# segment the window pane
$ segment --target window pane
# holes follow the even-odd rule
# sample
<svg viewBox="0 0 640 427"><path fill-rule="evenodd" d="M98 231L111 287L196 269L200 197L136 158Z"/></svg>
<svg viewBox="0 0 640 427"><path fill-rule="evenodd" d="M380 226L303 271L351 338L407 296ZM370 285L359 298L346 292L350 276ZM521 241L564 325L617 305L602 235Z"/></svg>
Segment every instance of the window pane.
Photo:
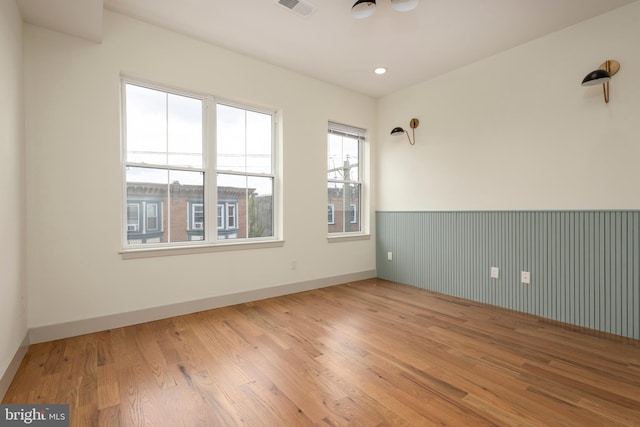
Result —
<svg viewBox="0 0 640 427"><path fill-rule="evenodd" d="M204 240L205 226L204 219L200 228L191 227L189 221L189 208L195 205L203 203L204 197L204 173L200 172L182 171L171 170L169 174L171 206L170 211L170 242L181 242L197 240Z"/></svg>
<svg viewBox="0 0 640 427"><path fill-rule="evenodd" d="M344 232L354 232L361 231L360 211L359 207L361 198L361 184L349 184L345 186L345 191L344 206L348 208L345 213L344 224Z"/></svg>
<svg viewBox="0 0 640 427"><path fill-rule="evenodd" d="M126 84L126 129L127 161L139 163L162 164L167 164L167 120L166 93L138 86Z"/></svg>
<svg viewBox="0 0 640 427"><path fill-rule="evenodd" d="M273 178L269 177L249 177L248 182L248 198L249 238L262 237L269 237L274 235L273 224Z"/></svg>
<svg viewBox="0 0 640 427"><path fill-rule="evenodd" d="M203 125L203 109L202 100L133 85L126 84L126 130L127 162L190 167L202 167Z"/></svg>
<svg viewBox="0 0 640 427"><path fill-rule="evenodd" d="M247 111L247 172L252 173L270 174L272 171L271 146L272 148L272 119L271 115L251 111Z"/></svg>
<svg viewBox="0 0 640 427"><path fill-rule="evenodd" d="M166 218L166 214L156 209L161 206L167 206L167 193L168 171L159 169L135 167L128 167L126 172L127 188L127 199L128 207L133 206L137 206L136 211L139 212L146 206L145 221L138 221L139 226L135 228L128 226L127 231L127 239L129 244L147 244L168 242L168 238L160 222L160 218ZM150 222L149 216L154 213L151 206L155 206L156 219L155 224L152 218Z"/></svg>
<svg viewBox="0 0 640 427"><path fill-rule="evenodd" d="M343 222L341 219L343 215L343 210L344 184L340 183L330 183L328 185L328 201L330 210L329 214L328 229L329 233L343 232Z"/></svg>
<svg viewBox="0 0 640 427"><path fill-rule="evenodd" d="M246 152L245 145L246 134L245 117L245 111L241 109L219 104L217 106L217 166L218 170L244 172L246 168L245 163L245 156Z"/></svg>
<svg viewBox="0 0 640 427"><path fill-rule="evenodd" d="M222 214L225 224L224 228L218 230L218 239L226 239L247 238L247 177L243 176L224 174L218 174L218 186L217 190L218 198L218 204L223 206Z"/></svg>
<svg viewBox="0 0 640 427"><path fill-rule="evenodd" d="M272 119L271 115L229 106L222 104L217 104L217 168L221 171L228 171L270 174L272 170Z"/></svg>
<svg viewBox="0 0 640 427"><path fill-rule="evenodd" d="M218 235L220 239L269 237L274 235L273 222L273 189L274 183L272 177L249 177L225 174L218 174Z"/></svg>
<svg viewBox="0 0 640 427"><path fill-rule="evenodd" d="M203 132L203 111L202 100L172 94L168 94L168 161L171 166L187 166L200 168L203 164L202 160Z"/></svg>
<svg viewBox="0 0 640 427"><path fill-rule="evenodd" d="M328 185L328 201L329 205L328 224L328 233L355 232L361 231L360 209L361 185L356 183L352 184L334 183L330 182ZM333 216L333 223L331 220Z"/></svg>
<svg viewBox="0 0 640 427"><path fill-rule="evenodd" d="M202 203L204 196L204 176L203 172L178 171L137 167L128 167L126 176L127 182L127 199L128 205L138 204L147 206L146 222L138 231L128 230L128 244L151 244L202 240L204 233L204 223L202 229L191 230L188 223L189 213L189 203L196 202Z"/></svg>
<svg viewBox="0 0 640 427"><path fill-rule="evenodd" d="M328 179L359 181L359 142L358 138L339 135L329 133L328 150Z"/></svg>

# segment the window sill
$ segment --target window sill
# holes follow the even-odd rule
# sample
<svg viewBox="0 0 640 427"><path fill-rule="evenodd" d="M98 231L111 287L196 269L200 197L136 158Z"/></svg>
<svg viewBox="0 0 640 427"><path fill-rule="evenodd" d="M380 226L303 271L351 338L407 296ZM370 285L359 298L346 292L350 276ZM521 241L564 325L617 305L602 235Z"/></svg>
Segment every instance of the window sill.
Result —
<svg viewBox="0 0 640 427"><path fill-rule="evenodd" d="M268 241L244 242L217 244L207 244L183 246L159 247L128 249L123 249L119 252L123 260L146 258L170 256L205 253L216 252L224 252L241 250L260 249L278 247L284 246L284 240L270 240Z"/></svg>
<svg viewBox="0 0 640 427"><path fill-rule="evenodd" d="M329 243L336 243L343 242L356 241L369 240L371 236L368 234L339 234L335 235L331 235L326 238Z"/></svg>

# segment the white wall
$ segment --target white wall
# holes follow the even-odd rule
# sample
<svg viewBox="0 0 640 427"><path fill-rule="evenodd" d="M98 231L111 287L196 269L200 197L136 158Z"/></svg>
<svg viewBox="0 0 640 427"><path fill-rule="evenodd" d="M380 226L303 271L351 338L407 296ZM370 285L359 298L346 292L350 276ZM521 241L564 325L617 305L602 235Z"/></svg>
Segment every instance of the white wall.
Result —
<svg viewBox="0 0 640 427"><path fill-rule="evenodd" d="M24 297L26 299L25 258L25 239L24 155L23 132L22 75L22 20L18 9L14 1L0 1L0 192L2 199L0 206L0 377L4 375L26 334L27 322ZM5 392L0 389L0 396Z"/></svg>
<svg viewBox="0 0 640 427"><path fill-rule="evenodd" d="M386 97L379 101L377 158L379 162L377 209L382 211L413 210L640 209L640 86L637 82L640 71L640 1L630 5ZM612 79L610 104L604 104L601 87L581 87L582 78L608 58L619 60L622 70ZM411 147L405 139L387 136L394 125L407 128L411 116L422 120L416 132L417 145Z"/></svg>
<svg viewBox="0 0 640 427"><path fill-rule="evenodd" d="M96 44L25 24L25 47L28 238L29 327L37 327L132 311L263 288L375 270L374 239L352 242L328 243L326 237L326 133L328 119L373 130L370 134L375 141L375 100L165 30L105 11L103 44ZM156 82L281 110L284 122L284 247L276 248L126 260L118 254L120 248L122 188L120 160L120 118L119 89L121 72ZM297 270L290 270L292 261L297 260Z"/></svg>

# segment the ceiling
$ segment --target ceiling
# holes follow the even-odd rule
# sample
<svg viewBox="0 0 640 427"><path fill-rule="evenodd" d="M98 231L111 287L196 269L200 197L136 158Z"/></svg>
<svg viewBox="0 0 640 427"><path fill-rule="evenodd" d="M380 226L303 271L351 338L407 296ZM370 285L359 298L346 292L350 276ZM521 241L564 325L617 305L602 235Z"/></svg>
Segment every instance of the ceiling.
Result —
<svg viewBox="0 0 640 427"><path fill-rule="evenodd" d="M313 10L307 17L296 13L273 0L17 0L24 21L95 41L101 41L103 8L126 15L236 51L294 71L374 97L380 97L413 84L426 80L635 1L631 0L419 0L418 8L409 12L397 12L391 8L389 0L378 0L376 14L360 21L351 17L350 10L355 0L301 0L294 10L306 5ZM379 66L387 67L387 73L381 76L373 74L373 69Z"/></svg>

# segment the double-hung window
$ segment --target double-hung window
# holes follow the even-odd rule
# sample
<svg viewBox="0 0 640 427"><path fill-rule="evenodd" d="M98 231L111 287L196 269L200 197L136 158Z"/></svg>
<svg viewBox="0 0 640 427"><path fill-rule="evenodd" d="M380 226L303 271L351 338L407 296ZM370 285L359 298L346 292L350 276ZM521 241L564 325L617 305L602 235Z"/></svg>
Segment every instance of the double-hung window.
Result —
<svg viewBox="0 0 640 427"><path fill-rule="evenodd" d="M363 202L362 172L363 168L363 146L365 139L365 130L345 125L330 122L328 128L328 158L327 169L328 191L328 234L347 233L361 233L363 230L362 226L361 209Z"/></svg>
<svg viewBox="0 0 640 427"><path fill-rule="evenodd" d="M221 243L230 239L242 240L275 239L274 189L275 185L275 112L217 100L211 95L184 92L127 79L122 80L123 115L123 173L125 184L123 247L132 249L156 246L178 246Z"/></svg>

